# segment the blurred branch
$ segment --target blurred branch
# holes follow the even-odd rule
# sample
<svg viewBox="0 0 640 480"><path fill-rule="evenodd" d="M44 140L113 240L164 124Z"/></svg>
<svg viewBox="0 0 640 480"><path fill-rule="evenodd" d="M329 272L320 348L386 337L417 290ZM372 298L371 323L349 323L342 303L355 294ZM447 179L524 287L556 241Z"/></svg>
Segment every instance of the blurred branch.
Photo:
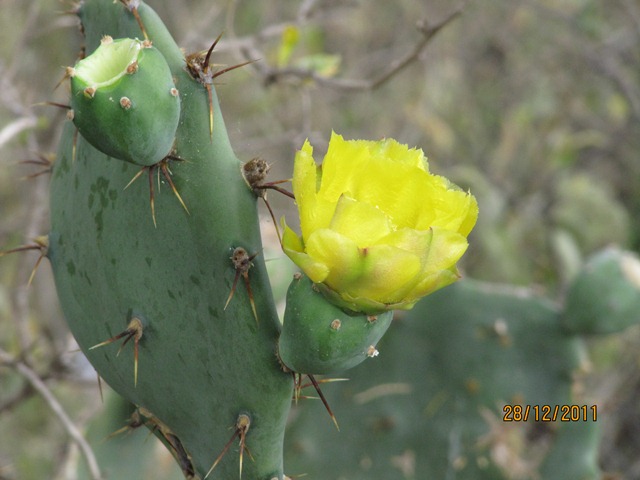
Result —
<svg viewBox="0 0 640 480"><path fill-rule="evenodd" d="M281 22L268 25L258 32L248 36L238 37L235 32L236 14L239 2L236 0L230 0L225 18L225 30L224 40L215 48L220 52L229 50L241 52L247 59L251 58L245 53L249 50L257 52L261 59L263 54L253 47L256 43L259 44L268 39L280 36L285 29L291 25L291 22ZM309 3L313 4L318 3L314 0L310 2L306 1L302 3L296 16L296 23L301 24L305 23L312 17L312 8L309 7Z"/></svg>
<svg viewBox="0 0 640 480"><path fill-rule="evenodd" d="M355 91L374 90L388 81L418 59L420 55L438 33L461 14L465 6L464 3L436 25L431 25L425 20L419 21L417 27L422 36L420 40L412 49L399 59L390 63L387 69L374 78L370 79L360 79L330 78L319 74L312 70L292 67L282 68L273 68L263 63L256 63L255 68L264 78L267 84L275 83L283 78L292 77L304 80L312 80L318 85L335 89L349 91ZM240 48L247 58L259 58L264 57L260 51L254 47L247 46Z"/></svg>
<svg viewBox="0 0 640 480"><path fill-rule="evenodd" d="M217 48L218 51L233 50L242 52L248 49L258 51L252 45L261 44L266 40L281 36L284 30L291 26L292 22L286 21L267 25L259 31L253 34L239 38L235 33L236 16L239 0L230 0L227 11L225 21L225 38ZM357 5L357 0L302 0L295 16L295 23L298 25L304 25L312 20L321 21L326 15L326 10L330 7L332 3L336 3L342 6Z"/></svg>
<svg viewBox="0 0 640 480"><path fill-rule="evenodd" d="M37 20L40 14L41 6L40 2L32 2L29 9L26 14L26 19L19 38L13 38L14 46L11 58L11 63L8 67L3 76L3 80L8 83L12 83L12 82L20 67L21 62L23 62L25 57L24 51L29 44L28 40L36 29Z"/></svg>
<svg viewBox="0 0 640 480"><path fill-rule="evenodd" d="M37 373L25 363L17 359L1 348L0 349L0 364L14 369L26 379L30 384L42 397L53 412L58 418L71 438L78 446L82 452L87 462L89 471L93 480L99 480L102 478L98 464L93 451L79 430L67 414L62 406L54 395Z"/></svg>
<svg viewBox="0 0 640 480"><path fill-rule="evenodd" d="M25 130L35 127L37 123L37 119L33 116L29 116L25 117L19 118L6 126L0 131L0 148L1 148L12 139Z"/></svg>

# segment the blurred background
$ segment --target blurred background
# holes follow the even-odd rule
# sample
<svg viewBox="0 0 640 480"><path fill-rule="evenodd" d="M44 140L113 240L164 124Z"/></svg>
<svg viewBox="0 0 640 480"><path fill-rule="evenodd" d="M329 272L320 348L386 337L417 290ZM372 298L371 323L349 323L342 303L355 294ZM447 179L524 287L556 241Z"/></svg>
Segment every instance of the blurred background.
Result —
<svg viewBox="0 0 640 480"><path fill-rule="evenodd" d="M296 149L309 137L320 161L332 129L346 138L377 139L388 136L424 150L433 172L445 175L478 197L481 214L462 265L466 277L530 287L561 302L564 288L586 256L611 243L637 252L640 242L640 0L503 0L456 2L448 0L262 0L149 0L187 54L207 48L221 32L225 32L212 58L221 68L254 59L255 63L218 77L217 90L234 149L242 161L259 155L272 164L271 180L289 178ZM47 261L43 261L30 287L26 286L40 252L36 250L0 258L0 479L74 478L78 450L68 435L74 425L81 431L104 409L94 372L75 350L60 311ZM34 238L48 232L48 162L53 160L65 110L42 102L67 103L67 83L58 84L81 50L82 41L71 2L44 0L0 0L0 250L34 243ZM640 478L640 329L634 328L589 343L591 362L589 385L605 400L601 468L630 479ZM295 222L295 212L289 199L272 192L268 198L276 214ZM290 269L284 260L271 261L276 293L283 291ZM265 241L272 257L279 256L268 211L263 206ZM34 374L53 398L46 400L26 375ZM52 401L66 412L70 426L51 411Z"/></svg>

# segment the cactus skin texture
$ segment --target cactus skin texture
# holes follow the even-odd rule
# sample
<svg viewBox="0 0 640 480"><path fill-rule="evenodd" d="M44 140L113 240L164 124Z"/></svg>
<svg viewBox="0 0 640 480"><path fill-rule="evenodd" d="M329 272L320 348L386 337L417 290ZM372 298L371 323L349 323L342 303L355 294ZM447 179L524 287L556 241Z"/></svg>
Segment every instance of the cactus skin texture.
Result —
<svg viewBox="0 0 640 480"><path fill-rule="evenodd" d="M350 438L348 449L335 440L337 434L328 426L317 423L317 410L302 405L287 433L285 462L291 472L307 472L313 478L385 479L421 479L492 480L516 478L569 479L594 480L601 477L596 463L599 431L597 422L503 422L503 405L557 405L588 404L589 400L572 396L572 377L582 364L583 344L580 337L565 333L560 326L558 309L554 304L527 291L487 284L470 280L461 281L423 299L410 311L400 316L379 344L380 355L375 362L366 362L352 371L349 382L334 385L325 394L340 421L341 431L358 432Z"/></svg>
<svg viewBox="0 0 640 480"><path fill-rule="evenodd" d="M173 182L190 210L186 212L167 185L155 191L156 228L149 210L149 185L141 181L123 189L140 170L139 166L111 158L92 147L69 121L63 133L51 182L51 225L49 255L62 308L76 340L101 377L126 399L152 413L178 438L194 471L194 477L203 478L230 438L239 415L246 414L252 419L245 441L253 459L245 455L243 478L260 480L283 479L283 435L293 391L292 376L283 372L274 352L280 328L263 260L258 254L248 274L259 319L256 323L246 289L239 288L227 309L223 309L236 273L229 256L239 245L252 254L262 251L255 197L241 176L241 164L232 151L214 93L215 128L211 139L209 128L209 102L206 88L187 73L184 56L152 9L141 2L137 10L151 42L166 58L181 96L181 115L175 139L175 152L184 162L170 161ZM78 10L86 36L87 53L94 51L105 33L115 38L143 38L140 28L130 9L111 0L86 0ZM143 329L138 344L138 374L135 380L134 342L124 345L118 357L118 344L90 348L125 331L133 318L138 318ZM231 479L240 476L237 444L222 459L209 478Z"/></svg>

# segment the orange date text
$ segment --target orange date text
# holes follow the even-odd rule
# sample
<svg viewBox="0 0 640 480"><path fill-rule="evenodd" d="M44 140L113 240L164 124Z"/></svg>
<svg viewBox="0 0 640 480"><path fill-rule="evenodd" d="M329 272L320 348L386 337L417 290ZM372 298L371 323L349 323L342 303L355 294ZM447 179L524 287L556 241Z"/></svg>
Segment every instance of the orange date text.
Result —
<svg viewBox="0 0 640 480"><path fill-rule="evenodd" d="M503 422L525 422L529 420L537 422L578 422L597 421L597 405L512 405L504 405L503 410Z"/></svg>

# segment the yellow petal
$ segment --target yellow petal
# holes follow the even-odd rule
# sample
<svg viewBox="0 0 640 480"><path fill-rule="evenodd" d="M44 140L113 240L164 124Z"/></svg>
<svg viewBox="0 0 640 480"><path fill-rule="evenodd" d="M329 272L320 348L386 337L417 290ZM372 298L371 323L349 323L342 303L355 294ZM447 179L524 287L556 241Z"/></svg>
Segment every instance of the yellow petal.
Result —
<svg viewBox="0 0 640 480"><path fill-rule="evenodd" d="M427 163L421 150L411 149L391 139L376 142L359 140L355 141L346 141L340 136L334 133L322 166L322 184L318 195L328 201L337 202L338 198L343 194L378 207L400 227L414 227L419 210L425 207L424 194L429 188L429 183L434 177L426 173Z"/></svg>
<svg viewBox="0 0 640 480"><path fill-rule="evenodd" d="M321 229L313 232L307 240L305 244L307 254L317 262L328 266L329 273L324 281L334 289L340 290L354 281L354 279L359 277L361 273L361 268L358 245L352 240L332 230L326 229Z"/></svg>
<svg viewBox="0 0 640 480"><path fill-rule="evenodd" d="M385 139L379 142L369 142L378 148L374 155L378 157L384 157L397 164L400 164L423 170L428 171L428 163L421 149L411 148L404 144L402 144L393 139Z"/></svg>
<svg viewBox="0 0 640 480"><path fill-rule="evenodd" d="M433 227L431 237L427 236L417 237L413 239L418 248L422 248L429 238L429 244L427 249L423 250L421 271L416 282L412 284L407 284L406 288L397 291L398 302L414 303L422 297L454 282L460 278L455 264L464 253L468 246L466 238L459 233ZM405 234L404 238L406 248L411 248L411 235Z"/></svg>
<svg viewBox="0 0 640 480"><path fill-rule="evenodd" d="M466 214L463 219L457 232L467 237L475 225L479 214L479 209L477 201L473 195L467 194Z"/></svg>
<svg viewBox="0 0 640 480"><path fill-rule="evenodd" d="M401 292L415 285L418 281L421 268L421 260L416 254L388 245L376 245L361 253L361 276L353 284L344 289L348 295L354 298L360 297L373 299L381 303L395 303L403 299Z"/></svg>
<svg viewBox="0 0 640 480"><path fill-rule="evenodd" d="M451 270L441 270L433 273L433 274L423 278L416 286L406 297L407 301L413 300L414 303L421 298L455 282L461 277L454 266Z"/></svg>
<svg viewBox="0 0 640 480"><path fill-rule="evenodd" d="M313 282L318 283L323 282L327 277L330 271L327 265L310 256L304 252L304 247L301 239L285 224L283 219L284 230L282 240L283 251Z"/></svg>
<svg viewBox="0 0 640 480"><path fill-rule="evenodd" d="M282 243L283 249L288 250L294 252L304 252L304 245L302 241L298 236L286 223L285 219L282 217L281 222L283 229Z"/></svg>
<svg viewBox="0 0 640 480"><path fill-rule="evenodd" d="M333 133L322 166L322 180L318 195L329 202L336 202L344 194L351 196L355 185L359 183L362 174L370 158L370 152L364 145L365 141L345 141L340 135Z"/></svg>
<svg viewBox="0 0 640 480"><path fill-rule="evenodd" d="M313 149L307 140L301 150L297 152L294 164L294 174L292 182L294 196L298 205L302 238L308 238L313 231L322 228L326 228L331 220L336 206L334 202L328 201L318 195L317 191L320 174L320 170L313 158Z"/></svg>
<svg viewBox="0 0 640 480"><path fill-rule="evenodd" d="M353 199L343 195L339 200L332 219L329 228L351 239L361 248L368 247L377 241L380 237L384 237L392 231L392 226L386 216L380 209L362 202L358 202Z"/></svg>
<svg viewBox="0 0 640 480"><path fill-rule="evenodd" d="M404 251L412 253L419 259L420 265L419 271L416 278L400 287L394 292L395 302L402 302L409 298L415 301L412 296L412 292L418 283L424 278L425 272L429 267L429 257L433 235L433 229L421 231L406 228L391 233L383 238L379 239L379 244L383 244L390 245Z"/></svg>
<svg viewBox="0 0 640 480"><path fill-rule="evenodd" d="M414 228L422 210L429 207L428 199L431 176L420 169L411 166L391 163L385 159L375 158L370 160L365 169L360 174L359 183L352 187L352 194L355 199L377 206L381 210L389 217L398 228L408 227Z"/></svg>
<svg viewBox="0 0 640 480"><path fill-rule="evenodd" d="M418 229L425 229L434 226L443 228L458 232L464 230L466 235L473 226L477 217L477 205L475 202L475 198L452 185L447 181L440 181L434 179L444 178L435 176L429 188L425 191L424 198L424 208L420 210L415 226ZM475 215L473 212L475 207Z"/></svg>
<svg viewBox="0 0 640 480"><path fill-rule="evenodd" d="M465 252L468 247L467 239L461 234L436 227L433 227L433 235L425 265L425 273L429 273L441 270L446 270L452 268Z"/></svg>
<svg viewBox="0 0 640 480"><path fill-rule="evenodd" d="M412 253L419 257L426 259L428 255L433 235L433 230L420 231L408 228L404 228L392 232L378 240L375 244L384 244L393 246Z"/></svg>
<svg viewBox="0 0 640 480"><path fill-rule="evenodd" d="M299 209L302 234L305 239L305 232L313 228L313 225L316 218L316 175L317 167L313 158L313 150L307 139L304 144L301 150L296 153L294 164L294 173L292 181L293 192Z"/></svg>

